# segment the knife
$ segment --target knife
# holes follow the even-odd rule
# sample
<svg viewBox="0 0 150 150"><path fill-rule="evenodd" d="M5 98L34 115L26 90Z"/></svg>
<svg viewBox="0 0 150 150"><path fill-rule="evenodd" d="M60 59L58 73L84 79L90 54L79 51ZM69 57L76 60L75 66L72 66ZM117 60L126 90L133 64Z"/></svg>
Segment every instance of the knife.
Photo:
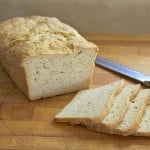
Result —
<svg viewBox="0 0 150 150"><path fill-rule="evenodd" d="M150 87L150 76L146 75L135 70L127 67L118 63L112 61L108 59L98 56L97 55L95 62L95 64L103 67L116 72L131 78L136 80L140 82L144 85L148 87Z"/></svg>

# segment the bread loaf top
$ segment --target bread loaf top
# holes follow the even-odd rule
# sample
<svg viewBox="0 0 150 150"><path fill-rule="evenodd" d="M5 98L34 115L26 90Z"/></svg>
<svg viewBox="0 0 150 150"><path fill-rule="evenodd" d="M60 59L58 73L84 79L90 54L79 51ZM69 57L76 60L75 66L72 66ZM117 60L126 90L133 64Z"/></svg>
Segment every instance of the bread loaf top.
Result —
<svg viewBox="0 0 150 150"><path fill-rule="evenodd" d="M0 23L0 41L1 49L6 50L10 53L11 53L21 60L26 58L27 57L34 57L40 55L67 55L72 53L76 51L85 50L94 50L98 53L98 47L94 44L84 39L76 30L69 26L64 23L60 22L57 18L44 17L40 16L31 16L29 17L19 17L8 20L5 21Z"/></svg>

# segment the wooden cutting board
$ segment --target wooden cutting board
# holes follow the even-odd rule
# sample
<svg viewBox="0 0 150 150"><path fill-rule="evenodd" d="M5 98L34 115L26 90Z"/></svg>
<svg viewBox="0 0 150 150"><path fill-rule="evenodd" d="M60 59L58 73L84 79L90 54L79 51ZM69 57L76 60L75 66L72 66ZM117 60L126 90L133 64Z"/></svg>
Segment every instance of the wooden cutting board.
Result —
<svg viewBox="0 0 150 150"><path fill-rule="evenodd" d="M131 136L127 137L98 133L87 130L84 126L79 125L75 126L72 126L66 123L55 123L53 119L56 113L60 111L73 97L75 93L55 97L42 100L35 101L31 101L27 100L24 96L12 82L0 67L0 149L16 149L20 150L35 149L43 150L48 149L52 150L56 149L67 150L88 150L107 149L111 150L124 149L132 150L130 149L150 149L150 138L142 137L135 137ZM100 55L115 61L133 68L147 74L150 74L150 35L145 36L117 35L84 35L87 39L94 42L100 46ZM137 82L123 76L99 67L96 67L94 71L93 80L93 85L102 85L107 84L114 81L118 79L125 78L127 82L133 83L137 83Z"/></svg>

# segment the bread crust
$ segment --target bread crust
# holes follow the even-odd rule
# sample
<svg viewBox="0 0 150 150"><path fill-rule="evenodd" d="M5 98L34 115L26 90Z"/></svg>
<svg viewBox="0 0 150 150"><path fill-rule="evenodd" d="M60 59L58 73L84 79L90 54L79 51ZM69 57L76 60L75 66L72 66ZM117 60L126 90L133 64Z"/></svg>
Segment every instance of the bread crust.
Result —
<svg viewBox="0 0 150 150"><path fill-rule="evenodd" d="M0 23L0 44L10 53L11 53L21 62L25 59L29 57L35 57L39 55L68 55L77 51L84 50L93 50L97 53L99 49L95 44L84 39L76 30L64 23L63 23L56 18L45 17L39 16L31 16L29 17L18 17L11 19L5 21Z"/></svg>

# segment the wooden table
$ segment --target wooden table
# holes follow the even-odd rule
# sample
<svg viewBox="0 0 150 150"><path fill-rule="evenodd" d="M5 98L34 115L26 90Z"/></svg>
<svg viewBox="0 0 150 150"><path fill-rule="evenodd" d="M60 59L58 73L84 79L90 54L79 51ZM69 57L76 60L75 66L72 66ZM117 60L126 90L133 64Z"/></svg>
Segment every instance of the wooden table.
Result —
<svg viewBox="0 0 150 150"><path fill-rule="evenodd" d="M150 138L142 137L132 137L134 136L127 137L98 133L87 130L85 127L79 125L75 126L68 125L67 123L55 123L53 119L56 113L60 111L73 97L76 93L69 94L67 95L50 98L44 100L32 101L27 100L18 89L5 74L0 66L0 149L16 149L20 150L35 149L43 150L47 149L54 150L54 149L59 150L81 150L116 149L129 149L127 150L136 149L150 149ZM148 35L137 36L125 35L84 35L87 39L94 42L100 46L100 55L133 68L147 74L150 74L150 36ZM101 85L109 83L121 78L125 78L127 82L138 83L130 79L102 68L96 67L94 71L93 80L93 85Z"/></svg>

